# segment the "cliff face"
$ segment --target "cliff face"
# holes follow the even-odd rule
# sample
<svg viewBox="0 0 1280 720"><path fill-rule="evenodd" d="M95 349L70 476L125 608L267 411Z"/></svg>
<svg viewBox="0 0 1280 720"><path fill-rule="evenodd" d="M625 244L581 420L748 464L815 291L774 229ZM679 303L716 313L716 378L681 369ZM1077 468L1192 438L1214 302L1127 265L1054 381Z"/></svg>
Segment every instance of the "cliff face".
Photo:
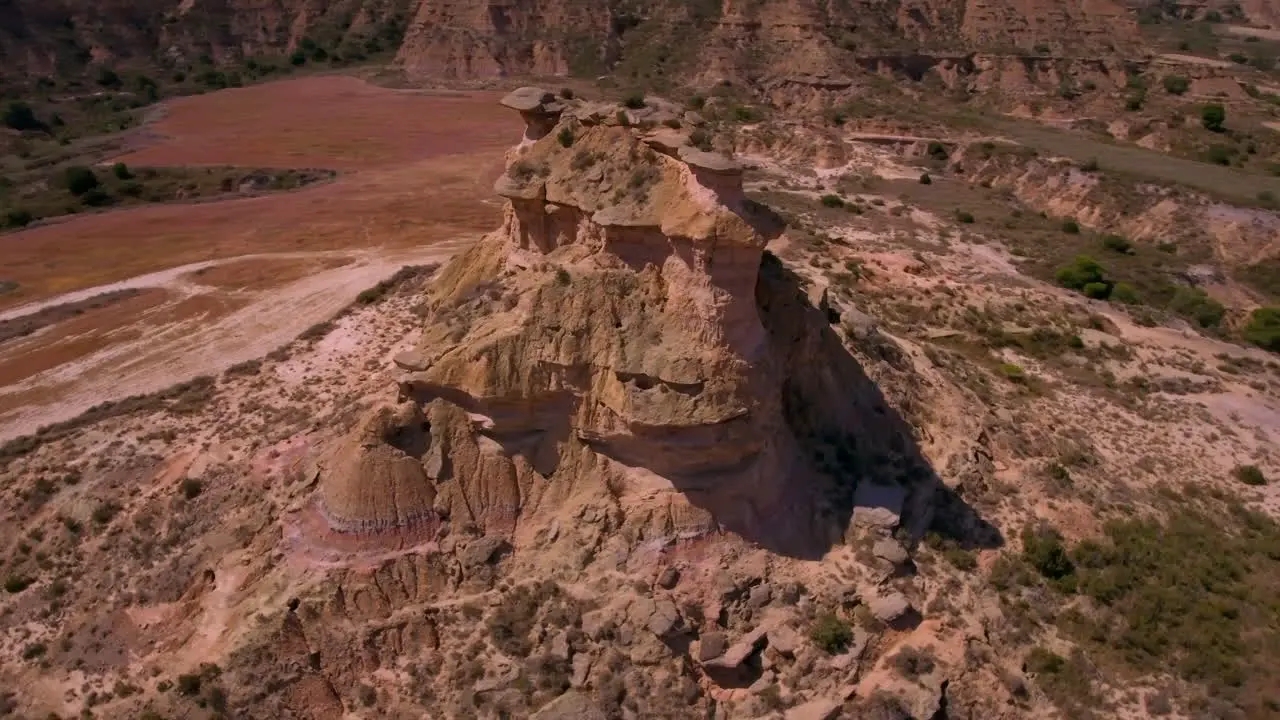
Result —
<svg viewBox="0 0 1280 720"><path fill-rule="evenodd" d="M1112 0L910 0L888 4L866 0L819 2L815 0L776 0L760 3L676 3L664 0L613 8L579 6L559 0L536 0L521 3L458 1L421 4L397 58L412 75L471 76L572 73L589 76L612 70L621 76L660 82L679 76L706 82L852 70L869 56L1032 50L1040 45L1072 55L1131 50L1137 36L1135 22L1123 3Z"/></svg>
<svg viewBox="0 0 1280 720"><path fill-rule="evenodd" d="M319 504L332 530L340 533L468 526L513 536L518 547L583 506L603 502L649 537L695 537L725 528L779 552L812 556L839 540L851 517L858 457L899 452L908 443L901 426L866 424L882 402L830 330L825 312L811 306L783 270L764 255L765 242L783 228L771 213L743 198L740 168L730 158L692 148L684 132L667 128L644 134L619 124L616 108L565 104L540 90L524 89L506 101L525 116L528 128L496 190L509 201L503 226L444 268L424 302L426 327L418 348L395 359L402 371L400 406L379 409L321 462ZM838 471L814 462L817 438L848 460ZM930 495L928 482L893 492Z"/></svg>
<svg viewBox="0 0 1280 720"><path fill-rule="evenodd" d="M1129 49L1136 37L1132 15L1117 0L904 0L890 4L871 0L771 0L757 3L657 0L623 4L590 3L579 0L114 0L90 3L79 0L11 0L0 5L0 59L11 71L42 74L74 73L91 64L151 63L207 57L218 63L235 63L246 57L292 52L305 37L338 56L398 50L397 60L411 75L468 78L569 74L590 77L612 71L624 79L660 83L676 79L710 82L808 73L827 74L855 70L859 59L889 55L1029 50L1042 45L1070 55Z"/></svg>

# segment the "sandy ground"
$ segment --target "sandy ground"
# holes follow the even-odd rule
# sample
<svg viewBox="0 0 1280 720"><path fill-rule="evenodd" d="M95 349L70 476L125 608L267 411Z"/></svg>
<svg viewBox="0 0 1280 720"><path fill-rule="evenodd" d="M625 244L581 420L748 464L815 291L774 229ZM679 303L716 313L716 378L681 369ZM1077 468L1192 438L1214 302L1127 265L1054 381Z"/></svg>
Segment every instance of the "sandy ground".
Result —
<svg viewBox="0 0 1280 720"><path fill-rule="evenodd" d="M205 300L197 312L147 314L125 327L115 341L85 355L74 354L65 361L0 388L0 440L30 433L43 425L72 418L95 404L159 390L195 376L217 373L234 364L263 356L293 339L308 328L333 316L364 290L391 275L403 265L442 262L471 239L462 238L417 250L397 251L363 251L350 254L351 264L328 270L258 293L229 292L190 283L190 272L213 264L184 266L92 290L96 293L120 287L163 288L171 293L167 309L180 308L194 298ZM0 362L46 345L43 332L0 351ZM238 293L239 303L217 302ZM145 333L131 332L139 323L147 328ZM239 262L246 258L235 258L220 262Z"/></svg>
<svg viewBox="0 0 1280 720"><path fill-rule="evenodd" d="M19 290L0 296L0 321L122 288L150 289L142 298L51 326L0 348L0 440L29 433L46 424L67 419L98 403L156 390L266 354L339 311L360 293L405 265L439 262L499 222L501 205L491 191L506 149L519 135L519 119L499 106L493 93L449 93L384 89L347 76L310 77L172 101L147 130L155 142L120 159L134 166L218 164L330 168L345 171L336 181L286 193L208 203L145 206L72 218L0 238L0 278L19 282Z"/></svg>
<svg viewBox="0 0 1280 720"><path fill-rule="evenodd" d="M405 249L496 226L501 207L492 194L491 181L501 172L503 153L520 134L520 120L498 105L493 94L444 95L382 89L345 76L301 79L183 99L153 127L166 138L154 146L121 158L133 165L183 165L207 162L253 166L332 167L348 170L335 181L288 193L210 203L145 206L72 218L0 237L0 279L19 282L18 290L0 296L0 309L199 261L265 252L316 251L377 246Z"/></svg>

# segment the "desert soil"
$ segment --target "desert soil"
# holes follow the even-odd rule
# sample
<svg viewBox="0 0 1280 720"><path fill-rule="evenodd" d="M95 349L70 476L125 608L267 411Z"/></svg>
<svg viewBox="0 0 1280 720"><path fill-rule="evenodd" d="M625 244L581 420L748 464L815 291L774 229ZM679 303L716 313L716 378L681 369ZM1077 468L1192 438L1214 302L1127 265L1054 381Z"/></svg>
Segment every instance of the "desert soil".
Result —
<svg viewBox="0 0 1280 720"><path fill-rule="evenodd" d="M0 297L0 321L119 289L144 289L144 295L79 316L75 326L53 326L0 347L0 438L10 438L75 415L95 404L153 390L268 353L345 306L360 292L406 265L440 261L497 223L501 211L489 188L518 124L489 94L391 90L343 76L304 78L180 99L171 103L145 131L155 142L118 159L132 166L240 165L259 167L322 167L344 171L337 181L288 193L199 204L155 205L71 218L0 238L0 268L19 288Z"/></svg>

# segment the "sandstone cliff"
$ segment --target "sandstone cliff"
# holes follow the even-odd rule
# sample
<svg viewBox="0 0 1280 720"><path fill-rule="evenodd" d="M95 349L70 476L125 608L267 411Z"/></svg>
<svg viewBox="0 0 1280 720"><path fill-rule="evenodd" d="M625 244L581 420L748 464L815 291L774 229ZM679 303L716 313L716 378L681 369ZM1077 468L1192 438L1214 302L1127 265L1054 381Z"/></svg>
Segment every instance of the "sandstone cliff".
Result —
<svg viewBox="0 0 1280 720"><path fill-rule="evenodd" d="M495 189L509 201L503 226L444 268L426 300L426 329L416 351L400 355L402 405L380 409L321 461L321 508L333 532L393 532L427 524L435 528L473 527L513 536L518 547L580 505L624 499L625 517L652 537L700 537L723 529L786 554L814 556L839 540L853 509L853 490L872 475L872 461L897 465L873 474L908 481L891 492L899 506L915 492L926 506L933 487L906 456L905 427L866 422L883 410L882 401L828 327L825 313L809 305L794 281L764 254L765 243L783 229L774 215L742 196L741 170L731 158L691 147L686 132L667 128L643 133L621 124L616 108L569 103L528 87L506 100L527 119L527 131Z"/></svg>

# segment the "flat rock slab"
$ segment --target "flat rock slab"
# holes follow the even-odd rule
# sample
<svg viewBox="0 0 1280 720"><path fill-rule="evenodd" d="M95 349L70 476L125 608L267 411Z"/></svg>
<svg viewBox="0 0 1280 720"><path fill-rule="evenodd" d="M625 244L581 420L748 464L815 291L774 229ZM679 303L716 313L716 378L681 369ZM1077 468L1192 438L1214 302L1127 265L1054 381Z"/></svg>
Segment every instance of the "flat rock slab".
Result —
<svg viewBox="0 0 1280 720"><path fill-rule="evenodd" d="M863 527L877 527L885 529L894 529L900 522L907 494L906 488L898 485L881 485L865 481L860 483L855 491L853 521L855 525Z"/></svg>
<svg viewBox="0 0 1280 720"><path fill-rule="evenodd" d="M831 700L820 699L808 702L790 709L784 714L785 720L830 720L836 717L840 710L841 704Z"/></svg>
<svg viewBox="0 0 1280 720"><path fill-rule="evenodd" d="M530 716L532 720L607 720L607 716L589 696L574 690L571 690L551 701Z"/></svg>

